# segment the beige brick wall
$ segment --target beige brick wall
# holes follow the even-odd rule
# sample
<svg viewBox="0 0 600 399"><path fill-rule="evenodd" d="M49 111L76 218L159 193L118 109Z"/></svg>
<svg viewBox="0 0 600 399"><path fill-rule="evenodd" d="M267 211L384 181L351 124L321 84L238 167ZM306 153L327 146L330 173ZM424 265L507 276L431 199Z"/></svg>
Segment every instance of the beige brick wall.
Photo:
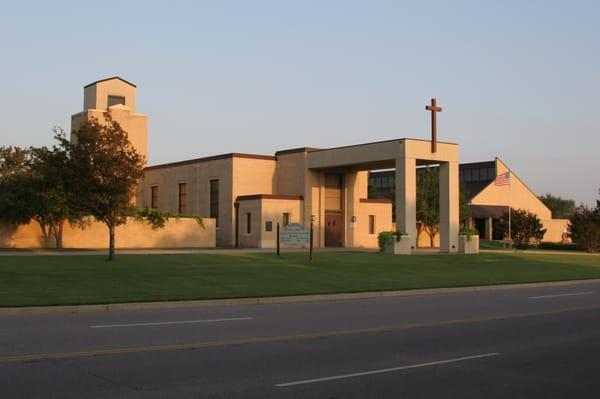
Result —
<svg viewBox="0 0 600 399"><path fill-rule="evenodd" d="M171 218L162 229L153 229L146 223L133 219L129 219L126 224L116 227L115 242L116 248L155 248L178 247L213 248L216 244L214 219L203 219L203 226L199 225L196 219L184 218L177 219ZM73 227L66 223L64 227L63 238L63 248L108 248L108 228L102 223L94 221L90 218L84 228ZM54 247L54 241L44 242L39 225L33 222L26 225L16 227L5 224L0 224L0 246L4 248L35 248Z"/></svg>

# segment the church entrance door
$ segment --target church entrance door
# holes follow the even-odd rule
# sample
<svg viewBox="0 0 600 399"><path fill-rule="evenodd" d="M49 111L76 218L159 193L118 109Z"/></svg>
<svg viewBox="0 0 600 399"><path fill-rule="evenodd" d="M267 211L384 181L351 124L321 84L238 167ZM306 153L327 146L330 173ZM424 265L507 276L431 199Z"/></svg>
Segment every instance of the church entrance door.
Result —
<svg viewBox="0 0 600 399"><path fill-rule="evenodd" d="M343 226L341 213L330 213L325 215L325 247L342 247L342 226Z"/></svg>

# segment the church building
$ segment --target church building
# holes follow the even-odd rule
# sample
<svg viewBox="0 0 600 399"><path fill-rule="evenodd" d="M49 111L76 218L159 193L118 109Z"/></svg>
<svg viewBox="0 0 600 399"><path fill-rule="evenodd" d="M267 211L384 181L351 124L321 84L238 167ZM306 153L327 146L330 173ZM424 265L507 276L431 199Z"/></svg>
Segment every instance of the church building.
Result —
<svg viewBox="0 0 600 399"><path fill-rule="evenodd" d="M314 243L316 247L344 247L377 248L378 232L394 230L403 232L414 250L417 246L416 193L416 175L418 167L434 165L440 169L440 230L439 239L441 252L456 252L458 247L459 219L459 175L464 177L464 165L459 173L459 145L452 143L438 142L434 136L432 141L406 138L324 149L306 147L281 150L272 155L230 153L163 164L146 166L143 180L138 189L136 200L137 205L158 208L172 214L195 215L215 221L216 246L220 247L273 248L276 244L276 227L294 223L307 227L312 223L314 227ZM108 112L123 128L139 153L147 157L147 117L136 112L136 85L118 77L93 82L84 88L84 111L71 117L73 129L86 118L94 117L101 119L102 112ZM368 197L369 171L394 169L388 173L395 195L394 208L391 199ZM494 215L484 212L475 224L489 235ZM494 202L502 193L479 193L470 200L474 204ZM493 178L504 166L500 162L486 178ZM544 217L550 219L547 208L539 207ZM515 193L514 203L517 207L521 194Z"/></svg>

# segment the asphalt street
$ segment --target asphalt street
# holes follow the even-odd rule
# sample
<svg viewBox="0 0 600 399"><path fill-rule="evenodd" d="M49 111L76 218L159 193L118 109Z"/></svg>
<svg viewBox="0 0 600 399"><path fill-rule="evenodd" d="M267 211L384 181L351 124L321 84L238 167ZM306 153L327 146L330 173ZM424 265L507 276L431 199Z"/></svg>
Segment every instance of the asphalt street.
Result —
<svg viewBox="0 0 600 399"><path fill-rule="evenodd" d="M93 313L55 314L0 317L0 398L461 398L600 398L600 283L568 286L327 302Z"/></svg>

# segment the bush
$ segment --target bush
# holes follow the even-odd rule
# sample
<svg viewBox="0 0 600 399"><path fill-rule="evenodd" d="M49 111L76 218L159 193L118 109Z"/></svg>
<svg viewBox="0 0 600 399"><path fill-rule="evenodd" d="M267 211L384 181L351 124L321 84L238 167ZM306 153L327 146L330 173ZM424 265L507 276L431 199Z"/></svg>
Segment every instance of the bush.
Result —
<svg viewBox="0 0 600 399"><path fill-rule="evenodd" d="M545 242L541 242L538 246L539 249L551 250L555 250L576 251L584 249L579 245L574 243L565 243Z"/></svg>
<svg viewBox="0 0 600 399"><path fill-rule="evenodd" d="M582 205L576 209L575 213L571 216L568 228L569 234L573 241L583 247L589 252L594 252L600 250L600 200L595 208L589 208L586 206Z"/></svg>
<svg viewBox="0 0 600 399"><path fill-rule="evenodd" d="M462 229L459 233L461 235L465 235L467 241L471 241L473 236L478 235L478 231L470 228L464 228L466 229Z"/></svg>
<svg viewBox="0 0 600 399"><path fill-rule="evenodd" d="M171 215L167 213L155 208L144 207L135 209L133 217L137 220L144 221L150 224L153 229L159 229L164 227L170 216Z"/></svg>
<svg viewBox="0 0 600 399"><path fill-rule="evenodd" d="M385 246L388 245L394 245L394 236L395 232L391 231L384 231L379 233L378 237L378 241L379 247L382 252L385 250Z"/></svg>
<svg viewBox="0 0 600 399"><path fill-rule="evenodd" d="M531 242L537 243L542 239L547 230L543 228L540 219L535 214L523 209L512 209L510 217L510 223L512 239L516 248L527 248ZM505 231L508 231L508 222L509 216L506 212L503 217L502 222L505 227Z"/></svg>
<svg viewBox="0 0 600 399"><path fill-rule="evenodd" d="M530 248L532 246L528 243L522 242L515 242L514 247L514 248L523 250L526 249Z"/></svg>

